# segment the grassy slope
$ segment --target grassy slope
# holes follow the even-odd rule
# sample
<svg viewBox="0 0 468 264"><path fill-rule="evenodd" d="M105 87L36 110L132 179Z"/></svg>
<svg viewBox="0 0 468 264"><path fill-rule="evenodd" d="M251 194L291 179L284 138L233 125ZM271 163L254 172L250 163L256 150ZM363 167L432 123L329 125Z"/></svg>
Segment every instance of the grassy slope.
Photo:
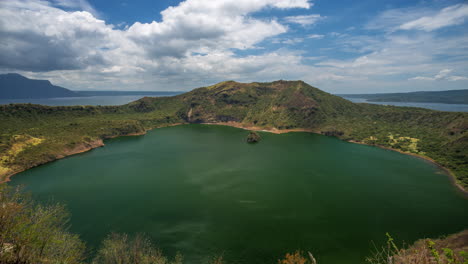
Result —
<svg viewBox="0 0 468 264"><path fill-rule="evenodd" d="M236 122L246 126L285 129L301 128L346 139L384 146L429 157L453 171L462 186L468 187L468 140L466 132L468 127L468 113L461 113L433 111L417 108L407 108L366 104L355 104L336 96L331 95L300 81L294 82L279 81L271 83L258 83L244 84L230 81L203 88L199 88L187 93L172 97L144 98L123 106L95 107L52 107L33 105L12 105L0 106L0 175L10 174L67 155L83 148L92 147L94 142L116 136L144 133L147 129L178 123L205 123ZM42 139L39 145L28 144L32 138ZM18 149L18 143L22 150L11 155L13 147Z"/></svg>

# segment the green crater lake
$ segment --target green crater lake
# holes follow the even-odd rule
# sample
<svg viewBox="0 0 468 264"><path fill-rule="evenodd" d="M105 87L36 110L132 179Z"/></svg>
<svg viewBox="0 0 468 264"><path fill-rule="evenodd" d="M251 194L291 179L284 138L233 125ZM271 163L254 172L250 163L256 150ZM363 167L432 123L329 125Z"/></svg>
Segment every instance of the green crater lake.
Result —
<svg viewBox="0 0 468 264"><path fill-rule="evenodd" d="M247 264L274 263L286 253L298 249L312 252L320 264L363 263L373 248L373 243L379 246L385 241L385 233L389 232L396 240L411 243L417 239L453 233L468 227L468 201L457 191L443 171L433 164L418 158L375 147L350 143L331 137L308 133L269 134L261 133L262 141L254 145L244 142L249 131L223 126L195 125L183 125L152 130L145 136L119 138L108 140L105 147L54 162L26 171L12 178L12 185L23 185L39 201L55 201L66 203L72 215L71 230L80 234L90 247L96 247L109 232L145 233L168 255L183 254L187 263L203 263L208 256L223 255L228 264L243 263Z"/></svg>

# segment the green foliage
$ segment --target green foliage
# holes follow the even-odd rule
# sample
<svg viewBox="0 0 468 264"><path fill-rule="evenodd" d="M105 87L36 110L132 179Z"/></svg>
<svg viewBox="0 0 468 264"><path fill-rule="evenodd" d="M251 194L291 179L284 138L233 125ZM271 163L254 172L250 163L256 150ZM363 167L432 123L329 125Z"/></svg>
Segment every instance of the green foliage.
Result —
<svg viewBox="0 0 468 264"><path fill-rule="evenodd" d="M13 189L5 184L0 184L0 263L5 264L74 264L85 263L85 245L78 236L68 232L68 222L69 216L64 206L59 204L44 205L33 202L28 195L23 194L20 188ZM99 264L182 264L182 257L179 253L172 262L160 252L148 239L139 234L132 239L126 235L111 233L103 242L92 263Z"/></svg>
<svg viewBox="0 0 468 264"><path fill-rule="evenodd" d="M0 263L46 264L51 263L66 263L70 264L81 263L84 259L85 244L77 237L79 236L69 233L67 227L68 215L63 205L45 205L35 204L31 199L20 193L20 189L13 189L0 184Z"/></svg>
<svg viewBox="0 0 468 264"><path fill-rule="evenodd" d="M254 131L250 131L247 137L247 142L250 143L256 143L260 141L261 139L260 135Z"/></svg>
<svg viewBox="0 0 468 264"><path fill-rule="evenodd" d="M161 253L161 251L155 248L152 244L150 240L141 235L137 235L132 239L125 234L120 234L112 233L103 241L102 245L93 261L93 264L132 264L136 263L143 264L182 264L183 259L181 255L176 255L175 259L171 261Z"/></svg>
<svg viewBox="0 0 468 264"><path fill-rule="evenodd" d="M396 245L392 236L388 233L386 233L387 241L386 240L386 245L380 249L376 248L372 256L366 258L366 262L370 263L371 264L393 264L393 260L394 256L399 254L400 250Z"/></svg>
<svg viewBox="0 0 468 264"><path fill-rule="evenodd" d="M417 264L466 264L468 261L467 255L463 249L467 247L466 240L468 237L468 231L465 231L455 234L443 239L434 240L430 239L425 239L417 242L412 246L408 248L399 248L395 243L393 238L387 233L387 240L386 245L380 249L376 249L371 257L366 258L366 262L373 264L404 264L408 263Z"/></svg>
<svg viewBox="0 0 468 264"><path fill-rule="evenodd" d="M454 173L460 186L468 187L468 113L431 111L426 109L365 104L355 104L340 97L329 94L300 81L277 81L269 83L241 83L227 81L209 87L199 88L187 93L172 97L150 98L146 97L123 106L67 106L54 107L26 104L0 105L0 177L38 165L91 147L101 140L112 137L143 133L149 129L180 123L210 123L235 122L246 127L253 126L268 129L304 129L349 140L386 147L431 158ZM11 148L14 135L44 139L40 144L28 147L14 157L5 155Z"/></svg>
<svg viewBox="0 0 468 264"><path fill-rule="evenodd" d="M399 250L395 243L394 244L394 240L388 232L386 233L387 239L387 246L392 248L391 249L395 252L398 252Z"/></svg>
<svg viewBox="0 0 468 264"><path fill-rule="evenodd" d="M439 253L438 252L434 247L435 243L433 241L429 240L427 240L427 246L430 251L431 254L434 258L437 263L437 264L441 264L440 259Z"/></svg>
<svg viewBox="0 0 468 264"><path fill-rule="evenodd" d="M444 248L442 249L446 258L448 263L451 264L455 262L455 256L453 250L449 248Z"/></svg>
<svg viewBox="0 0 468 264"><path fill-rule="evenodd" d="M301 251L297 251L293 253L287 253L282 259L278 260L278 264L317 264L316 260L310 252L308 252L308 257L305 257L303 253Z"/></svg>
<svg viewBox="0 0 468 264"><path fill-rule="evenodd" d="M0 190L0 263L9 264L74 264L85 263L85 246L78 236L70 233L67 224L69 217L63 205L56 204L50 205L36 204L18 188L14 189L2 184ZM468 255L465 250L467 246L468 230L438 240L424 240L407 249L399 248L387 232L387 245L380 250L376 250L373 256L366 259L370 264L395 264L399 263L428 264L453 264L466 264L468 260ZM178 254L172 259L168 258L143 235L138 235L131 237L125 234L111 233L102 243L91 263L100 264L183 264L182 255ZM294 253L288 253L282 259L278 260L278 264L317 264L316 258L309 252L306 257L299 250ZM216 256L208 259L203 263L212 264L224 264L223 256Z"/></svg>

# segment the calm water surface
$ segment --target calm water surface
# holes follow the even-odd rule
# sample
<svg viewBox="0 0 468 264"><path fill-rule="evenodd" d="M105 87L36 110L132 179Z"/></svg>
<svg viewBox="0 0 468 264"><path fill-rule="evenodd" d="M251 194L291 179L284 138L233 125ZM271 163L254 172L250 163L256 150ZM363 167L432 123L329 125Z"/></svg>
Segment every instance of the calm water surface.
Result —
<svg viewBox="0 0 468 264"><path fill-rule="evenodd" d="M433 103L429 103L407 102L377 102L367 101L367 99L363 98L356 98L342 97L352 102L359 103L381 104L382 105L392 105L397 106L414 107L427 108L429 109L441 111L462 112L468 112L468 104L455 104Z"/></svg>
<svg viewBox="0 0 468 264"><path fill-rule="evenodd" d="M149 95L112 95L108 96L97 96L75 97L52 98L36 99L0 99L0 105L4 104L19 103L28 103L45 105L54 106L60 106L83 105L121 105L126 104L132 102ZM180 92L175 92L172 94L165 92L158 95L152 95L150 96L157 97L175 95L180 94Z"/></svg>
<svg viewBox="0 0 468 264"><path fill-rule="evenodd" d="M139 99L145 96L156 96L156 97L177 95L182 92L173 92L172 94L165 92L160 94L150 95L116 95L76 97L57 98L37 99L0 99L0 105L14 103L26 103L39 104L53 106L87 105L122 105ZM400 102L369 102L363 98L351 98L343 97L346 99L356 103L368 103L400 106L419 107L442 111L447 111L468 112L468 104L453 104L431 103L422 103Z"/></svg>
<svg viewBox="0 0 468 264"><path fill-rule="evenodd" d="M280 256L297 249L313 252L320 264L362 263L375 243L382 243L387 231L399 240L410 242L422 237L432 237L456 232L468 227L468 200L461 197L443 173L435 166L421 159L374 147L343 142L335 138L306 133L292 133L279 135L262 133L263 141L253 145L245 143L247 131L229 127L201 125L185 125L153 130L144 136L119 138L106 141L105 147L47 164L14 176L11 183L24 185L38 200L66 202L72 214L72 230L78 233L92 246L96 246L110 231L148 234L166 254L173 255L178 251L184 254L189 263L202 263L206 256L223 254L228 263L258 264L263 263L276 263Z"/></svg>

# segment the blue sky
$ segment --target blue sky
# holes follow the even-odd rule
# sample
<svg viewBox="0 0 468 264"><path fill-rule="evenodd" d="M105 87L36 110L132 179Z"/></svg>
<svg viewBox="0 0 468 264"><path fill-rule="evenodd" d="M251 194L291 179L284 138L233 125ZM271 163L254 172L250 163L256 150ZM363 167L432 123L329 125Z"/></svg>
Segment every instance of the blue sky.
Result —
<svg viewBox="0 0 468 264"><path fill-rule="evenodd" d="M343 1L331 0L188 0L184 1L76 0L14 0L0 2L0 72L17 72L32 78L49 79L55 84L74 89L89 90L185 90L226 80L234 80L242 82L302 79L312 85L332 93L366 93L461 89L468 89L468 5L467 1L437 0L427 1L380 0Z"/></svg>

